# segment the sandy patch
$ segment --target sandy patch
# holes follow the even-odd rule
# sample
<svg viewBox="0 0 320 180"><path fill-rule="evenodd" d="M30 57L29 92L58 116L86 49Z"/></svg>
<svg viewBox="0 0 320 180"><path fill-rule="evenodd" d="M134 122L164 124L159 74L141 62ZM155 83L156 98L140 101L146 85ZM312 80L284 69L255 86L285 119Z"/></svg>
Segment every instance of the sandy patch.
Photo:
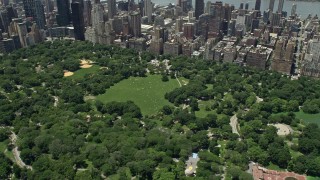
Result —
<svg viewBox="0 0 320 180"><path fill-rule="evenodd" d="M81 60L80 64L82 65L94 63L90 60L88 60L82 59L84 60Z"/></svg>
<svg viewBox="0 0 320 180"><path fill-rule="evenodd" d="M74 73L69 71L65 71L64 73L64 77L68 77L73 75Z"/></svg>
<svg viewBox="0 0 320 180"><path fill-rule="evenodd" d="M85 65L81 65L80 68L91 68L93 66L89 64L83 64Z"/></svg>
<svg viewBox="0 0 320 180"><path fill-rule="evenodd" d="M284 124L269 124L276 127L278 131L277 132L278 135L281 136L285 136L293 133L293 132L292 128L288 125Z"/></svg>

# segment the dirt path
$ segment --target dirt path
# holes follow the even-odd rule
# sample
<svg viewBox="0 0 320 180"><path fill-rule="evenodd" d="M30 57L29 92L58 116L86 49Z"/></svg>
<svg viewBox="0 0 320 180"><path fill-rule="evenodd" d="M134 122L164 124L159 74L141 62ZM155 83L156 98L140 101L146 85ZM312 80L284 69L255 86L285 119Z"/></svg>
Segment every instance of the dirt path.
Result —
<svg viewBox="0 0 320 180"><path fill-rule="evenodd" d="M230 120L230 124L232 128L232 133L238 134L240 137L240 135L237 128L238 124L238 119L236 115L235 115L231 117Z"/></svg>
<svg viewBox="0 0 320 180"><path fill-rule="evenodd" d="M16 134L12 131L11 132L12 134L10 136L11 143L14 145L14 149L12 150L14 157L14 158L16 162L19 167L24 168L31 169L32 171L32 167L28 165L25 164L22 160L20 156L20 151L19 153L18 148L16 144L17 138L18 138Z"/></svg>
<svg viewBox="0 0 320 180"><path fill-rule="evenodd" d="M177 77L176 72L175 73L175 77L178 82L180 87L182 87L182 85L180 81Z"/></svg>
<svg viewBox="0 0 320 180"><path fill-rule="evenodd" d="M55 100L54 103L54 107L57 107L59 100L59 98L57 96L53 96L54 100Z"/></svg>

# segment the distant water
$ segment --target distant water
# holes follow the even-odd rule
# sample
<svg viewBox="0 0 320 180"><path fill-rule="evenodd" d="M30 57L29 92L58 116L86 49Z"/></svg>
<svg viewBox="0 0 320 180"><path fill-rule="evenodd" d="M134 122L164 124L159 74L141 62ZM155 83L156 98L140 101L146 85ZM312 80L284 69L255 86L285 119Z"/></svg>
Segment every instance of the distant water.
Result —
<svg viewBox="0 0 320 180"><path fill-rule="evenodd" d="M283 10L288 12L288 15L290 15L292 6L293 3L297 4L297 14L301 16L302 18L306 18L309 14L314 15L318 14L316 15L320 16L320 2L309 2L299 1L293 2L295 1L289 1L285 0ZM221 0L223 3L234 4L236 8L239 8L241 2L245 3L249 1L249 9L250 9L254 8L255 4L255 0ZM170 3L176 4L176 0L151 0L153 3L161 5L167 5ZM269 6L269 1L271 0L262 0L261 6L261 10L262 12L268 8ZM278 4L279 0L275 0L274 11L276 11L278 7ZM215 2L217 0L211 0L211 2ZM204 0L206 2L205 3L210 0Z"/></svg>

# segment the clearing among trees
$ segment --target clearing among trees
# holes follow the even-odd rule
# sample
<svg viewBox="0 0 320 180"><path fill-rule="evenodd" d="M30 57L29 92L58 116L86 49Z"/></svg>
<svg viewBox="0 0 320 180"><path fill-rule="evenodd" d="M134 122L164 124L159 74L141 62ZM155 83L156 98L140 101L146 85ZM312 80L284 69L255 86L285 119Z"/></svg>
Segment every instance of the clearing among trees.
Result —
<svg viewBox="0 0 320 180"><path fill-rule="evenodd" d="M147 77L132 77L128 79L122 81L108 89L105 94L99 95L96 99L101 101L105 103L113 101L124 102L130 100L132 101L140 107L143 114L147 115L153 114L157 112L165 105L171 105L171 103L167 101L164 97L165 93L172 91L174 89L179 87L178 83L175 79L171 79L167 82L161 82L161 75L150 75Z"/></svg>

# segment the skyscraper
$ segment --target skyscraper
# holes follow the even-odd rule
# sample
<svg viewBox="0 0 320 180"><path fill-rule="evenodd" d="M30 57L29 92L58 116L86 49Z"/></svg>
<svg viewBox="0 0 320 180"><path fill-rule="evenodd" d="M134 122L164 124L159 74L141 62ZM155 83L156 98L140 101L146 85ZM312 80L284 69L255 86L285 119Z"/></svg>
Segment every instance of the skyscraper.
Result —
<svg viewBox="0 0 320 180"><path fill-rule="evenodd" d="M113 18L116 14L117 11L116 6L116 0L108 0L108 19L113 19Z"/></svg>
<svg viewBox="0 0 320 180"><path fill-rule="evenodd" d="M5 10L0 10L0 29L5 32L8 32L8 27L10 23L10 20L8 16L8 12Z"/></svg>
<svg viewBox="0 0 320 180"><path fill-rule="evenodd" d="M255 10L256 10L260 11L261 5L261 0L256 0L255 5Z"/></svg>
<svg viewBox="0 0 320 180"><path fill-rule="evenodd" d="M292 7L291 12L291 16L296 16L297 4L293 4Z"/></svg>
<svg viewBox="0 0 320 180"><path fill-rule="evenodd" d="M271 13L274 9L275 0L270 0L269 7L269 8L271 11Z"/></svg>
<svg viewBox="0 0 320 180"><path fill-rule="evenodd" d="M86 27L89 26L91 26L92 22L91 14L92 8L92 4L90 0L85 0L84 3L84 10L83 14L84 18L84 23Z"/></svg>
<svg viewBox="0 0 320 180"><path fill-rule="evenodd" d="M199 19L199 16L203 14L204 12L204 0L195 0L195 15L196 19Z"/></svg>
<svg viewBox="0 0 320 180"><path fill-rule="evenodd" d="M277 12L280 13L282 13L283 10L284 0L279 0L278 8Z"/></svg>
<svg viewBox="0 0 320 180"><path fill-rule="evenodd" d="M34 6L34 0L23 0L23 4L25 12L25 16L28 17L33 17L34 15L33 4Z"/></svg>
<svg viewBox="0 0 320 180"><path fill-rule="evenodd" d="M83 15L83 1L81 0L75 0L71 3L72 15L72 20L74 28L74 35L76 40L85 40L84 33L85 29Z"/></svg>
<svg viewBox="0 0 320 180"><path fill-rule="evenodd" d="M35 13L34 20L40 29L44 29L46 25L45 15L44 10L44 6L41 1L42 0L35 0L34 3L34 9Z"/></svg>
<svg viewBox="0 0 320 180"><path fill-rule="evenodd" d="M149 23L152 22L153 5L154 4L150 1L152 0L144 0L144 3L143 16L145 16L149 19L148 20Z"/></svg>
<svg viewBox="0 0 320 180"><path fill-rule="evenodd" d="M44 29L46 24L45 19L44 11L44 7L41 1L39 0L23 0L23 3L26 17L32 17L34 22L36 22L40 29Z"/></svg>
<svg viewBox="0 0 320 180"><path fill-rule="evenodd" d="M71 18L70 10L69 5L70 7L70 1L68 0L57 0L57 6L58 12L56 16L57 20L57 24L60 26L66 26L70 24Z"/></svg>
<svg viewBox="0 0 320 180"><path fill-rule="evenodd" d="M249 8L249 3L247 3L249 2L245 3L245 9L248 10Z"/></svg>
<svg viewBox="0 0 320 180"><path fill-rule="evenodd" d="M131 34L135 37L139 37L141 34L141 16L139 12L135 11L129 14L129 22L130 34Z"/></svg>
<svg viewBox="0 0 320 180"><path fill-rule="evenodd" d="M241 1L239 9L243 9L244 7L244 3L242 2Z"/></svg>

